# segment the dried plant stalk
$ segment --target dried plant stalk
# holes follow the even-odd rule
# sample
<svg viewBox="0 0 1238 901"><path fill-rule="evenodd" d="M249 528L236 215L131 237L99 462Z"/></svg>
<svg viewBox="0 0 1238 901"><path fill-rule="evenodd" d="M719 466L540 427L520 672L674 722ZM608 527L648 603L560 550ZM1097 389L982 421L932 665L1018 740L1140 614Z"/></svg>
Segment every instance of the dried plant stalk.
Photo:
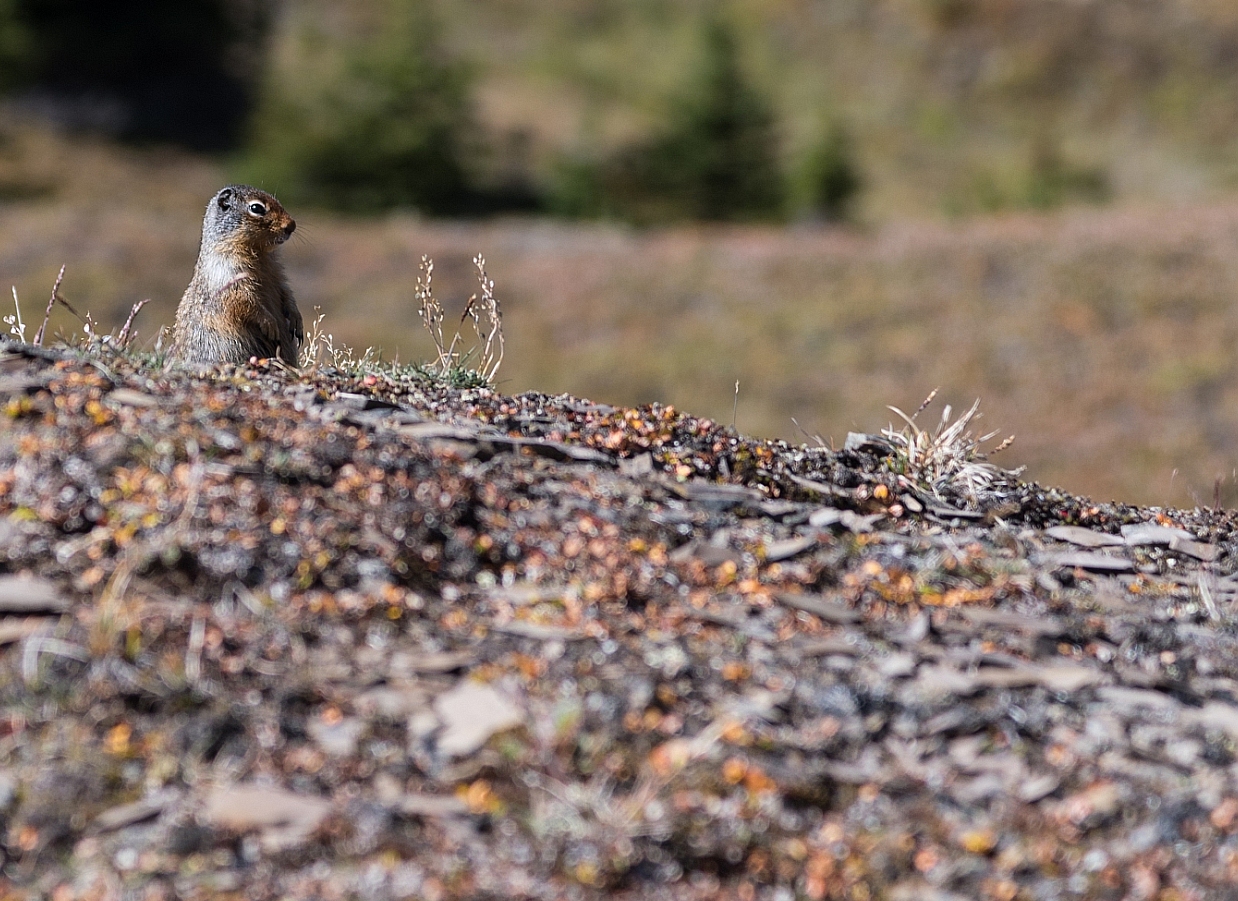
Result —
<svg viewBox="0 0 1238 901"><path fill-rule="evenodd" d="M59 289L64 277L66 265L62 264L54 283L45 312L44 318L33 340L33 344L37 346L41 346L52 311L58 299Z"/></svg>
<svg viewBox="0 0 1238 901"><path fill-rule="evenodd" d="M122 349L126 347L132 338L136 336L136 332L131 331L133 322L138 314L145 305L150 302L148 298L137 302L133 306L117 338L117 345Z"/></svg>
<svg viewBox="0 0 1238 901"><path fill-rule="evenodd" d="M20 308L16 286L12 286L12 292L15 309L15 313L3 317L4 323L8 325L10 334L14 337L23 342L25 341L25 325L21 317Z"/></svg>
<svg viewBox="0 0 1238 901"><path fill-rule="evenodd" d="M442 326L445 316L441 305L433 295L432 285L434 265L433 261L429 256L423 255L419 269L421 274L417 278L415 294L419 304L418 311L424 326L435 345L437 356L435 365L440 371L445 372L450 369L455 358L455 348L460 336L458 330L448 346L445 342Z"/></svg>
<svg viewBox="0 0 1238 901"><path fill-rule="evenodd" d="M504 343L501 308L498 300L494 293L494 282L487 276L484 257L479 253L473 261L476 268L481 289L481 296L473 295L466 306L464 315L470 318L481 347L477 370L486 382L492 382L501 364L504 353Z"/></svg>
<svg viewBox="0 0 1238 901"><path fill-rule="evenodd" d="M474 259L481 292L470 297L461 316L460 325L470 322L476 341L468 351L458 350L463 342L459 327L448 341L442 328L445 316L442 306L433 294L433 260L423 255L415 290L420 318L435 345L436 359L433 366L440 375L446 376L453 371L465 369L467 361L477 361L470 367L484 382L493 383L505 354L501 307L494 290L495 285L486 272L484 257L479 253Z"/></svg>

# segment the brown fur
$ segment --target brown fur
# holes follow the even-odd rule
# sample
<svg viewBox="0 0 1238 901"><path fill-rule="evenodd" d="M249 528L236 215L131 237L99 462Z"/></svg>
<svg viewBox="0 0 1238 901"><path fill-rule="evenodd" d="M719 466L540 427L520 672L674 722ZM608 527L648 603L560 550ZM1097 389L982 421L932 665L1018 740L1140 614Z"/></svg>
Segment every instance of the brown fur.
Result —
<svg viewBox="0 0 1238 901"><path fill-rule="evenodd" d="M182 363L245 363L252 357L280 359L295 367L303 335L302 318L274 250L292 234L296 223L273 196L247 185L231 185L218 192L208 205L204 219L202 241L194 274L177 309L169 358Z"/></svg>

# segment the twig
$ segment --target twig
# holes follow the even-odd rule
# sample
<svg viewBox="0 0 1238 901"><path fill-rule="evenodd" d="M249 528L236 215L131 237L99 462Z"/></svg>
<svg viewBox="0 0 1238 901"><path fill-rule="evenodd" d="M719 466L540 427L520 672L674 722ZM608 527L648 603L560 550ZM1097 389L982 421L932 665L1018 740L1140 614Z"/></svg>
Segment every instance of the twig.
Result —
<svg viewBox="0 0 1238 901"><path fill-rule="evenodd" d="M89 662L91 656L85 649L64 640L48 637L44 631L28 637L23 650L22 663L22 677L27 686L36 687L38 679L38 658L43 652L83 662Z"/></svg>
<svg viewBox="0 0 1238 901"><path fill-rule="evenodd" d="M1214 598L1212 589L1215 579L1209 567L1197 573L1197 586L1201 599L1210 619L1216 621L1220 619L1220 614Z"/></svg>
<svg viewBox="0 0 1238 901"><path fill-rule="evenodd" d="M5 316L3 320L10 328L10 334L16 337L20 341L25 341L25 325L21 318L20 308L16 286L12 286L12 291L16 314Z"/></svg>
<svg viewBox="0 0 1238 901"><path fill-rule="evenodd" d="M201 655L205 642L205 620L200 616L195 616L191 625L185 656L184 669L186 681L191 685L196 685L201 676Z"/></svg>
<svg viewBox="0 0 1238 901"><path fill-rule="evenodd" d="M477 269L479 282L482 290L481 299L481 308L489 322L489 331L483 336L478 312L473 308L471 299L469 305L475 329L479 339L485 341L481 354L481 374L484 380L492 383L502 362L504 353L504 338L502 330L502 317L500 304L494 293L494 283L486 273L484 257L479 253L473 261Z"/></svg>
<svg viewBox="0 0 1238 901"><path fill-rule="evenodd" d="M66 265L62 264L54 283L42 323L35 336L33 342L34 346L41 346L48 323L53 309L58 298L59 288L61 284L65 273Z"/></svg>
<svg viewBox="0 0 1238 901"><path fill-rule="evenodd" d="M130 338L130 329L137 315L144 306L149 302L149 298L140 301L134 304L117 338L117 343L121 348L125 348ZM49 304L49 313L51 308ZM39 331L41 336L42 330Z"/></svg>
<svg viewBox="0 0 1238 901"><path fill-rule="evenodd" d="M940 389L938 388L934 388L911 416L911 419L914 419L929 406L936 397ZM948 412L944 418L948 418Z"/></svg>
<svg viewBox="0 0 1238 901"><path fill-rule="evenodd" d="M832 437L829 445L819 433L815 435L808 433L795 417L791 417L791 421L798 431L802 434L804 438L814 441L818 447L823 448L832 447Z"/></svg>
<svg viewBox="0 0 1238 901"><path fill-rule="evenodd" d="M53 299L67 309L76 318L83 323L84 329L88 336L93 336L94 330L94 324L89 313L84 316L77 311L66 299L57 292L54 292Z"/></svg>

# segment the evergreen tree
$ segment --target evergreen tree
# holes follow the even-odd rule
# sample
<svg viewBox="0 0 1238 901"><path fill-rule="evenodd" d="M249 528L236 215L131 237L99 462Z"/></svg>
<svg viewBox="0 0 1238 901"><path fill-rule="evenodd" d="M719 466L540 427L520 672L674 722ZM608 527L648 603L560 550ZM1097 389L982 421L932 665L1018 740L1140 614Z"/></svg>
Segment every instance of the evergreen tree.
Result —
<svg viewBox="0 0 1238 901"><path fill-rule="evenodd" d="M10 89L35 89L59 106L61 118L73 125L102 125L124 138L179 142L199 149L216 150L232 147L247 116L267 26L267 6L259 0L115 0L83 3L78 0L0 0L0 86Z"/></svg>
<svg viewBox="0 0 1238 901"><path fill-rule="evenodd" d="M829 221L843 221L849 217L858 194L863 185L855 160L850 137L844 128L836 123L830 127L808 162L810 201L813 212Z"/></svg>
<svg viewBox="0 0 1238 901"><path fill-rule="evenodd" d="M779 165L778 137L772 105L743 75L735 32L716 18L706 23L703 59L689 91L675 104L672 124L659 139L623 159L610 183L621 191L630 190L644 195L644 205L662 213L656 217L691 218L706 220L745 220L777 217L782 212L784 199L783 181Z"/></svg>
<svg viewBox="0 0 1238 901"><path fill-rule="evenodd" d="M456 212L470 200L464 168L465 136L469 121L467 70L444 55L434 20L422 0L382 0L377 5L377 26L367 33L344 37L309 33L299 36L301 47L273 69L269 87L256 115L251 157L253 177L278 188L290 198L358 212L408 206L434 213Z"/></svg>

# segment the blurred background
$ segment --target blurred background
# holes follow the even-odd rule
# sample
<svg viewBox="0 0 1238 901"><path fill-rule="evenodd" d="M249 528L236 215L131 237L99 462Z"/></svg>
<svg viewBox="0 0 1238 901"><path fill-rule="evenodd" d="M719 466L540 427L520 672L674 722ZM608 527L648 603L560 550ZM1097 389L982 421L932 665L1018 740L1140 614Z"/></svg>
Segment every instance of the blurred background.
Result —
<svg viewBox="0 0 1238 901"><path fill-rule="evenodd" d="M666 402L754 434L841 443L849 430L876 432L892 420L886 403L911 411L934 386L958 410L980 396L986 425L1018 436L999 462L1028 465L1028 477L1107 500L1183 505L1238 502L1238 7L1232 0L678 0L160 0L0 0L0 284L14 285L32 335L60 264L68 266L62 293L107 329L119 325L135 300L153 298L136 325L149 342L168 323L192 271L205 201L226 181L246 180L279 194L300 225L284 256L303 312L320 308L335 339L405 360L431 358L412 294L421 254L435 258L436 295L457 311L473 290L471 256L483 252L503 305L507 346L499 388L572 393L614 403ZM78 324L59 311L52 325L68 333Z"/></svg>

